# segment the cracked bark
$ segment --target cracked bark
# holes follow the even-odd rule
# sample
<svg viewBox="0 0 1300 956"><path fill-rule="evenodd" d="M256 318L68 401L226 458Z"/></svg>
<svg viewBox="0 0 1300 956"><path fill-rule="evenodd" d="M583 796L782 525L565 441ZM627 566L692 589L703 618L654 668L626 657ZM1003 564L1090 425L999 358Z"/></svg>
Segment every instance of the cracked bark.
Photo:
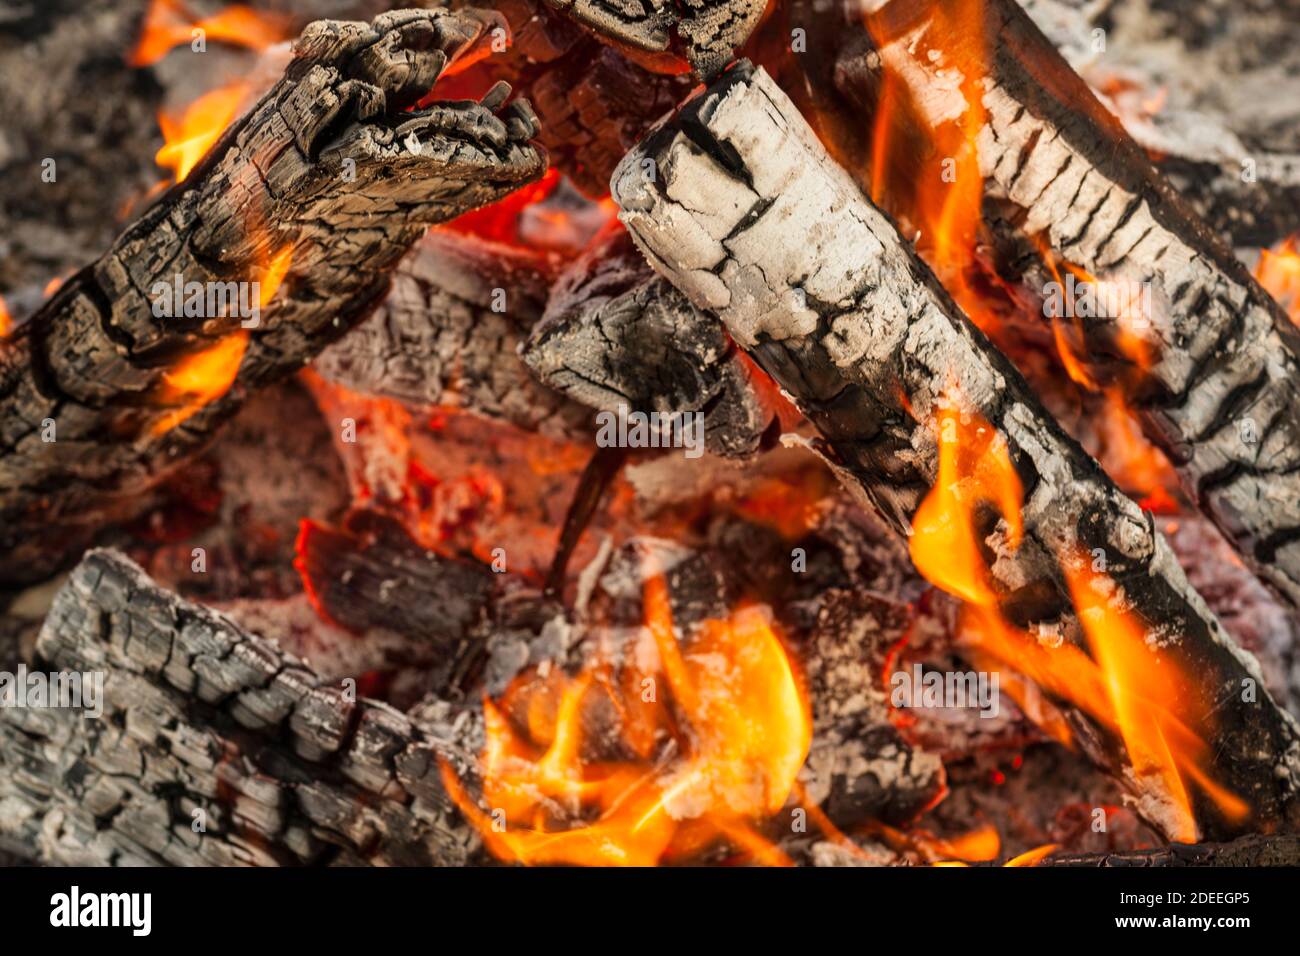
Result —
<svg viewBox="0 0 1300 956"><path fill-rule="evenodd" d="M852 155L869 129L886 68L911 85L920 122L936 125L954 121L969 109L956 83L939 81L936 71L988 61L982 82L983 119L975 136L995 271L1028 299L1031 311L1042 315L1045 288L1055 278L1030 240L1046 245L1062 275L1068 263L1103 281L1148 284L1153 295L1148 328L1133 328L1155 359L1145 372L1119 342L1126 328L1122 317L1109 314L1081 321L1082 353L1102 380L1121 380L1146 432L1173 462L1189 495L1226 535L1257 574L1293 606L1300 606L1300 332L1174 189L1013 0L990 0L983 4L982 31L945 36L931 21L938 3L919 0L886 9L892 41L876 47L863 26L830 23L806 13L811 37L822 36L837 53L801 67L823 121L820 131L836 155ZM862 183L869 170L851 169Z"/></svg>
<svg viewBox="0 0 1300 956"><path fill-rule="evenodd" d="M445 758L461 775L472 773L483 729L472 713L443 705L421 708L418 722L378 702L348 696L270 642L245 632L223 615L180 599L151 582L139 568L116 552L90 551L60 591L37 643L38 667L104 673L104 716L92 720L73 710L6 708L0 713L0 830L5 843L55 865L265 865L336 862L398 865L465 864L477 854L478 839L457 814L442 788L437 758Z"/></svg>
<svg viewBox="0 0 1300 956"><path fill-rule="evenodd" d="M324 378L355 391L397 399L408 406L453 405L557 438L589 438L591 431L591 411L538 382L520 360L517 351L543 313L554 272L546 259L525 250L437 230L430 232L395 268L388 296L369 318L318 357L313 367Z"/></svg>
<svg viewBox="0 0 1300 956"><path fill-rule="evenodd" d="M1006 359L970 324L887 218L865 199L848 174L833 162L794 106L765 73L746 64L734 69L656 128L616 171L611 188L630 232L656 268L700 306L718 315L735 339L793 398L823 436L819 447L847 487L877 510L901 536L937 472L937 440L930 423L937 406L954 399L991 422L1004 438L1025 490L1023 544L1012 552L997 527L986 537L1003 614L1020 626L1058 621L1068 639L1082 639L1060 571L1061 556L1102 549L1119 592L1112 599L1142 618L1165 645L1164 651L1195 677L1203 709L1218 718L1207 742L1215 773L1252 806L1254 829L1300 823L1300 736L1294 720L1263 693L1255 704L1241 701L1242 681L1261 685L1257 662L1234 645L1188 582L1152 522L1050 418ZM1169 798L1163 784L1125 764L1120 745L1095 730L1079 735L1090 756L1119 776L1136 797L1139 812L1164 832L1170 832ZM1194 805L1206 839L1241 832L1198 793ZM647 159L657 172L653 179L642 174Z"/></svg>
<svg viewBox="0 0 1300 956"><path fill-rule="evenodd" d="M389 270L426 227L493 200L542 174L546 160L527 142L537 129L526 102L502 108L509 88L497 87L481 102L445 102L407 113L450 63L500 22L495 14L468 11L401 11L380 16L373 24L321 21L306 28L284 77L245 117L234 124L187 179L125 231L104 256L71 278L0 352L0 583L43 578L86 544L100 527L134 515L150 486L203 447L253 390L293 371L368 312L387 290ZM151 295L155 282L257 282L274 256L288 248L293 256L288 276L249 334L237 375L227 391L168 428L185 403L166 396L167 374L180 361L241 333L238 315L155 318Z"/></svg>

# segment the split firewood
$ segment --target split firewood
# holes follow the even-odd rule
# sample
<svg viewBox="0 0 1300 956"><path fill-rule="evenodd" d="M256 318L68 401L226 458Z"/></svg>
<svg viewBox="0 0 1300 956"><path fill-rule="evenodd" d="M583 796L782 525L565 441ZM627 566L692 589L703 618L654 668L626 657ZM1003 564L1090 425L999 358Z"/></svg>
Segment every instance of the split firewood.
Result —
<svg viewBox="0 0 1300 956"><path fill-rule="evenodd" d="M667 281L653 272L621 226L598 237L586 253L563 273L553 288L542 320L533 330L522 350L523 361L542 382L584 405L612 414L632 412L703 416L704 447L722 457L745 458L757 452L764 437L779 421L773 399L714 318L700 311Z"/></svg>
<svg viewBox="0 0 1300 956"><path fill-rule="evenodd" d="M1048 316L1052 292L1066 277L1091 287L1092 302L1079 308L1077 352L1098 382L1120 381L1148 436L1170 457L1190 497L1211 517L1254 570L1294 606L1300 606L1300 333L1217 236L1202 222L1014 0L982 0L976 26L954 27L952 6L932 0L898 0L881 10L873 28L886 38L876 42L862 20L841 24L805 12L808 28L835 48L831 66L810 62L804 76L825 122L818 125L836 156L855 155L880 108L887 75L908 89L916 123L931 129L959 123L976 151L996 277L1028 296L1032 310ZM860 163L850 170L861 184L874 175ZM905 168L926 158L904 154L893 161Z"/></svg>
<svg viewBox="0 0 1300 956"><path fill-rule="evenodd" d="M478 838L453 810L440 780L438 757L469 774L483 734L472 712L423 707L419 724L383 704L355 696L355 688L323 684L306 666L217 613L178 598L155 585L136 566L113 551L91 551L59 592L38 640L36 667L103 675L102 716L90 720L78 710L6 708L0 713L0 823L8 846L23 846L43 862L70 865L266 865L333 862L402 865L465 864L477 854Z"/></svg>
<svg viewBox="0 0 1300 956"><path fill-rule="evenodd" d="M480 102L441 102L411 111L447 66L502 22L493 14L466 10L389 12L370 24L321 21L305 29L286 74L246 116L235 123L190 175L121 235L109 252L69 280L0 352L0 581L35 580L48 574L104 526L135 514L143 492L207 443L251 391L296 369L368 312L388 288L388 272L426 227L493 200L542 174L546 160L527 142L537 131L529 106L519 100L503 109L509 89L498 85Z"/></svg>
<svg viewBox="0 0 1300 956"><path fill-rule="evenodd" d="M697 304L719 316L735 340L783 387L822 434L821 450L846 486L903 535L937 474L940 438L934 426L944 407L984 418L1001 435L1024 490L1022 541L1012 548L1005 518L983 533L999 615L1016 626L1082 642L1062 565L1101 555L1114 590L1109 603L1133 614L1158 636L1164 653L1193 675L1202 712L1216 715L1207 745L1215 774L1250 806L1251 822L1230 818L1202 793L1195 796L1197 820L1206 838L1300 823L1300 729L1264 690L1255 661L1235 646L1189 584L1153 523L1050 418L1006 359L967 320L888 219L863 196L848 173L834 163L800 114L765 72L741 63L659 125L616 171L611 188L630 232L656 268ZM1140 813L1168 835L1184 826L1166 782L1127 763L1114 737L1094 730L1078 736L1091 757L1116 772L1134 793Z"/></svg>
<svg viewBox="0 0 1300 956"><path fill-rule="evenodd" d="M319 356L313 367L322 377L354 391L397 399L410 407L453 405L557 438L589 437L592 428L590 410L538 382L520 360L517 351L543 313L553 275L548 259L526 250L445 231L433 230L396 266L388 296L369 318Z"/></svg>

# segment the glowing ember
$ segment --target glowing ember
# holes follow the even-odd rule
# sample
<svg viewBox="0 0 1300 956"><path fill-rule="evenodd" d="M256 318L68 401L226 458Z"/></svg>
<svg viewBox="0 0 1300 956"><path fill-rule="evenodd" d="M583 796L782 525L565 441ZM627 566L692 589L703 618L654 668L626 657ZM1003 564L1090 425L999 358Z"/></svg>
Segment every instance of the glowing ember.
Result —
<svg viewBox="0 0 1300 956"><path fill-rule="evenodd" d="M7 305L1 295L0 297L0 338L7 337L11 332L13 328L13 321Z"/></svg>
<svg viewBox="0 0 1300 956"><path fill-rule="evenodd" d="M753 608L738 609L728 620L706 621L690 639L680 642L674 633L666 581L656 574L645 585L646 624L651 641L619 668L598 660L573 678L554 668L520 674L499 703L484 700L487 742L482 754L484 811L469 797L448 764L441 766L447 790L496 856L528 864L643 865L692 857L721 841L761 864L787 864L790 860L758 830L760 824L784 806L811 744L811 723L807 702L790 660L763 613ZM607 737L593 728L612 721L621 731L613 759Z"/></svg>
<svg viewBox="0 0 1300 956"><path fill-rule="evenodd" d="M165 144L154 157L158 165L173 170L175 182L182 182L227 128L239 115L251 92L251 87L245 82L237 81L206 93L177 113L160 112L158 118Z"/></svg>
<svg viewBox="0 0 1300 956"><path fill-rule="evenodd" d="M256 10L244 5L233 5L210 17L198 18L188 11L179 0L154 0L145 19L142 34L136 46L128 56L128 64L133 67L143 67L157 62L176 46L193 43L198 37L260 51L291 36L291 20L285 16Z"/></svg>
<svg viewBox="0 0 1300 956"><path fill-rule="evenodd" d="M1123 740L1136 778L1156 778L1166 799L1162 812L1166 827L1176 839L1190 843L1198 836L1186 781L1193 781L1229 819L1240 819L1247 811L1246 804L1207 777L1208 753L1204 740L1211 722L1175 661L1151 643L1153 631L1125 607L1122 590L1104 574L1092 571L1089 555L1062 554L1061 564L1091 655L1045 630L1043 639L1009 625L999 612L989 566L981 551L980 510L991 506L1002 516L1006 545L1017 549L1021 538L1022 490L1004 446L992 426L975 415L959 416L947 406L936 410L940 461L936 483L913 518L912 557L919 571L932 583L966 602L961 632L976 650L1024 675L1048 693L1079 708Z"/></svg>
<svg viewBox="0 0 1300 956"><path fill-rule="evenodd" d="M1255 278L1283 308L1295 324L1300 325L1300 236L1291 236L1270 250L1262 250L1255 271Z"/></svg>

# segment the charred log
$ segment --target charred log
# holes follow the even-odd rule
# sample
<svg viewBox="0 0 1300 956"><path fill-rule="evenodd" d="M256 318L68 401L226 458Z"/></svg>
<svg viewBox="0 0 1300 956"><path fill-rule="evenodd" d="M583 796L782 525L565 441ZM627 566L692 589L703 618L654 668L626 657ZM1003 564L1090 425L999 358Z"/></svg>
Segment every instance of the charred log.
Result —
<svg viewBox="0 0 1300 956"><path fill-rule="evenodd" d="M601 38L646 54L683 56L700 77L710 77L726 66L757 24L766 5L758 0L689 0L681 4L660 0L642 0L624 5L602 3L597 0L546 0L549 4L596 32Z"/></svg>
<svg viewBox="0 0 1300 956"><path fill-rule="evenodd" d="M1300 837L1293 834L1273 835L1248 835L1231 842L1216 844L1173 844L1159 848L1126 852L1052 855L1041 861L1037 866L1110 867L1300 867Z"/></svg>
<svg viewBox="0 0 1300 956"><path fill-rule="evenodd" d="M439 721L414 722L391 708L322 683L307 667L219 614L181 600L154 585L136 566L111 551L89 553L58 594L37 645L38 667L104 674L102 718L89 719L76 710L5 708L0 715L0 786L4 793L6 843L50 863L78 865L172 864L263 865L340 862L410 865L464 864L477 853L477 836L456 817L439 778L438 757L468 774L478 745L473 717L443 707Z"/></svg>
<svg viewBox="0 0 1300 956"><path fill-rule="evenodd" d="M630 232L655 266L698 305L720 316L734 339L792 396L823 436L820 448L847 487L878 510L897 533L907 535L913 514L936 476L938 441L930 419L947 401L982 415L1003 435L1025 490L1023 543L1014 551L996 527L987 536L1002 614L1021 627L1055 621L1072 640L1081 636L1060 568L1074 554L1103 553L1127 608L1170 637L1168 652L1197 677L1205 709L1220 718L1209 745L1219 772L1253 808L1253 826L1294 825L1299 820L1300 736L1294 721L1266 695L1249 704L1240 698L1243 681L1259 682L1257 663L1236 647L1190 585L1150 520L1044 412L1018 373L967 320L887 218L865 199L847 173L833 162L793 105L764 72L742 64L657 127L616 172L611 188ZM1138 796L1140 813L1169 832L1164 786L1127 768L1121 775ZM1197 813L1208 836L1231 834L1241 829L1207 804ZM1119 749L1096 738L1086 744L1098 762L1113 766ZM648 160L657 175L642 174Z"/></svg>
<svg viewBox="0 0 1300 956"><path fill-rule="evenodd" d="M107 254L72 278L0 351L0 551L0 581L34 580L47 575L104 525L133 515L145 490L202 447L251 391L294 370L370 310L387 288L389 270L426 227L494 199L541 174L546 162L527 141L536 131L531 111L520 101L500 112L508 91L496 87L483 103L445 102L408 113L444 69L498 22L492 14L409 11L382 15L372 24L322 21L305 29L286 75L244 118L233 125L192 174L121 235ZM187 282L226 293L222 308L167 306L160 291ZM254 319L229 305L229 293L241 283L282 286ZM168 379L188 358L209 369L202 386L186 385L192 372ZM224 389L209 382L213 362L221 366ZM292 261L280 284L272 264Z"/></svg>
<svg viewBox="0 0 1300 956"><path fill-rule="evenodd" d="M448 657L465 655L473 633L485 619L496 585L493 573L478 562L440 555L418 545L396 520L378 512L361 510L351 513L339 530L305 521L298 543L297 565L307 591L323 616L358 633L380 626L434 645Z"/></svg>

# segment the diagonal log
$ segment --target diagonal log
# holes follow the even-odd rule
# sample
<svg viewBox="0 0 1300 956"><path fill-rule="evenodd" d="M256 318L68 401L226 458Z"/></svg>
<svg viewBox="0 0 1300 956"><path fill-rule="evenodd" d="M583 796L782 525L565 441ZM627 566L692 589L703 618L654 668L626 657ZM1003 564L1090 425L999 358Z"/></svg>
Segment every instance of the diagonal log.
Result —
<svg viewBox="0 0 1300 956"><path fill-rule="evenodd" d="M1207 227L1014 0L894 0L880 11L870 31L860 15L850 11L828 17L797 5L790 20L809 29L809 43L825 43L831 55L799 60L796 84L811 91L823 139L836 157L869 157L866 143L889 76L906 88L913 101L911 121L930 129L964 123L976 146L992 268L1001 280L1017 287L1041 316L1049 285L1074 267L1101 281L1150 289L1151 306L1127 317L1114 308L1078 322L1079 347L1097 379L1123 382L1128 403L1139 415L1147 435L1170 457L1187 491L1261 577L1293 606L1300 606L1300 333L1212 230ZM942 24L958 6L978 17L978 28L955 30ZM904 150L892 162L906 171L938 160ZM862 185L872 176L866 160L854 159L850 170ZM979 103L959 88L962 75L979 84Z"/></svg>
<svg viewBox="0 0 1300 956"><path fill-rule="evenodd" d="M121 235L104 256L75 275L0 351L0 584L45 577L105 525L138 513L147 490L178 464L204 447L250 392L293 371L366 314L387 290L389 270L426 227L498 198L544 172L545 158L527 142L537 130L526 102L502 108L509 88L497 87L481 102L445 102L410 111L448 65L501 23L495 14L467 11L395 11L367 23L321 21L306 27L283 78L224 136L189 176ZM278 289L259 315L205 303L183 317L160 296L177 281L244 294L247 302Z"/></svg>
<svg viewBox="0 0 1300 956"><path fill-rule="evenodd" d="M1217 716L1208 744L1215 774L1249 803L1254 819L1230 821L1199 793L1196 815L1207 837L1300 823L1300 734L1294 720L1267 696L1243 700L1243 682L1260 685L1258 663L1234 645L1187 580L1149 516L1123 494L1038 403L1019 374L964 316L888 219L865 198L769 76L745 63L734 68L653 130L616 171L611 188L628 228L653 265L700 306L720 316L734 339L791 395L822 435L821 449L847 487L876 508L902 536L937 472L938 444L931 422L937 409L954 398L993 424L1004 439L1025 491L1024 540L1018 549L1007 547L1005 521L986 536L1001 614L1020 627L1055 625L1071 640L1082 640L1060 564L1080 552L1105 554L1117 590L1111 601L1141 618L1179 666L1194 675L1203 711ZM1175 830L1167 785L1127 764L1116 739L1083 734L1090 756L1116 772L1136 796L1140 812L1166 834Z"/></svg>

